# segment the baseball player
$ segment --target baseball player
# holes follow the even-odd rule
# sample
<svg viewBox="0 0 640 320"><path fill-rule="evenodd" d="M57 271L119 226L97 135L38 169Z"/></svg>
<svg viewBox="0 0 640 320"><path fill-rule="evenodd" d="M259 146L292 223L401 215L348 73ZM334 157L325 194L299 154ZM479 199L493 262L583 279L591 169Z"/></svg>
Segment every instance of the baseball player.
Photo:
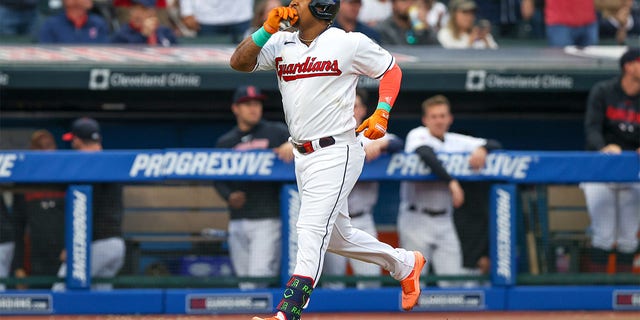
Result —
<svg viewBox="0 0 640 320"><path fill-rule="evenodd" d="M448 132L453 120L448 99L440 94L424 101L422 105L423 112L422 121L423 125L410 131L405 142L405 152L415 152L439 179L438 181L420 182L402 181L400 188L400 204L398 220L398 231L400 243L404 247L423 252L432 262L432 267L437 275L459 275L463 274L460 242L454 225L452 213L454 207L460 207L464 201L464 192L457 181L448 174L436 156L436 152L471 152L469 164L473 169L478 170L484 167L487 152L495 148L493 143L484 139ZM439 280L438 285L443 287L459 285L456 283Z"/></svg>
<svg viewBox="0 0 640 320"><path fill-rule="evenodd" d="M276 315L267 319L294 320L300 319L303 308L307 303L322 271L324 255L327 250L338 254L379 265L390 272L391 276L401 281L403 310L411 310L417 303L420 292L419 276L426 261L420 253L393 248L368 234L351 226L346 199L361 173L365 157L364 150L354 133L364 131L365 137L375 140L385 135L389 114L400 88L401 72L391 54L360 33L348 33L330 26L339 8L339 0L293 0L288 7L273 8L262 27L241 43L231 57L230 66L238 71L276 70L291 142L294 146L296 179L301 199L300 213L297 224L298 247L296 265L278 306ZM380 79L378 108L356 131L353 110L357 80L362 75ZM293 32L278 32L280 24L285 19L299 30Z"/></svg>
<svg viewBox="0 0 640 320"><path fill-rule="evenodd" d="M640 48L631 48L621 56L619 62L622 73L622 77L617 77L597 83L590 91L585 118L585 129L587 148L609 154L620 154L623 150L640 152ZM640 222L640 183L590 183L580 184L585 194L587 207L591 218L592 242L593 251L591 258L596 265L605 265L609 256L616 248L619 264L630 266L638 246L637 234Z"/></svg>
<svg viewBox="0 0 640 320"><path fill-rule="evenodd" d="M123 210L121 185L110 183L93 184L93 215L92 228L93 234L91 246L91 277L114 277L123 266L125 254L125 244L122 236L121 225ZM80 118L74 121L71 131L63 135L63 141L70 141L73 149L83 152L101 152L102 148L102 138L99 125L93 118ZM107 290L111 288L111 284L94 284L93 289ZM58 277L64 277L66 273L66 263L63 263L58 272ZM56 283L52 289L56 290L64 290L64 284ZM62 251L61 260L66 261L66 252Z"/></svg>
<svg viewBox="0 0 640 320"><path fill-rule="evenodd" d="M0 279L5 278L9 275L14 254L14 248L15 246L13 237L14 229L12 220L4 200L4 196L0 192ZM0 291L5 291L5 285L0 283Z"/></svg>
<svg viewBox="0 0 640 320"><path fill-rule="evenodd" d="M377 233L373 216L373 210L378 198L379 183L374 181L358 181L348 197L348 207L352 226L365 232L377 238ZM379 266L331 253L326 253L323 274L328 275L345 275L348 262L356 275L363 276L379 276L381 271ZM387 133L381 139L371 140L360 134L358 138L364 146L366 162L377 159L381 154L401 151L403 147L403 141L393 134ZM367 107L366 102L367 92L361 89L357 89L354 110L357 125L360 125L367 115ZM379 281L358 281L356 285L357 289L376 288L381 286ZM338 289L344 288L344 282L324 282L323 287Z"/></svg>
<svg viewBox="0 0 640 320"><path fill-rule="evenodd" d="M236 181L216 181L214 185L222 197L227 200L230 211L229 234L229 250L232 264L237 277L272 277L277 275L281 258L281 232L280 209L277 201L272 205L265 205L279 198L281 183L276 182ZM289 134L284 124L262 120L262 101L266 98L256 86L240 86L235 92L232 106L232 110L236 118L237 126L219 138L215 148L231 148L239 150L273 149L281 160L288 162L293 160L292 145L287 141ZM266 284L244 282L239 284L241 289L251 289L259 287L266 287Z"/></svg>

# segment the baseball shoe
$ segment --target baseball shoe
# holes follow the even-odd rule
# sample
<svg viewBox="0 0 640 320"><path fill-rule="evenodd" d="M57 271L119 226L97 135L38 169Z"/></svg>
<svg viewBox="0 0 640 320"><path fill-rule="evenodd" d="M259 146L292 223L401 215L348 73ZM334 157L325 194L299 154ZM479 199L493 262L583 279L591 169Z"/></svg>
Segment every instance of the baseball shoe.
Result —
<svg viewBox="0 0 640 320"><path fill-rule="evenodd" d="M421 292L419 279L423 268L426 263L426 260L422 254L418 251L414 251L415 261L414 267L409 276L402 280L400 284L402 289L402 308L406 311L410 311L418 302L419 297Z"/></svg>
<svg viewBox="0 0 640 320"><path fill-rule="evenodd" d="M277 314L271 317L266 318L254 317L253 316L252 320L286 320L286 318L282 312L278 312Z"/></svg>

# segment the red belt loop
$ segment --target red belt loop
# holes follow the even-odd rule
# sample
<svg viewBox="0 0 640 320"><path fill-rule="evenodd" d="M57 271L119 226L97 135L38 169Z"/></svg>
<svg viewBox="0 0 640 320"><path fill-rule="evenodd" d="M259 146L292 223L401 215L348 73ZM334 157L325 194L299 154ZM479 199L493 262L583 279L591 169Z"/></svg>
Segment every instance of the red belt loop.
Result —
<svg viewBox="0 0 640 320"><path fill-rule="evenodd" d="M305 151L305 153L311 153L315 151L313 148L311 141L307 141L302 145Z"/></svg>

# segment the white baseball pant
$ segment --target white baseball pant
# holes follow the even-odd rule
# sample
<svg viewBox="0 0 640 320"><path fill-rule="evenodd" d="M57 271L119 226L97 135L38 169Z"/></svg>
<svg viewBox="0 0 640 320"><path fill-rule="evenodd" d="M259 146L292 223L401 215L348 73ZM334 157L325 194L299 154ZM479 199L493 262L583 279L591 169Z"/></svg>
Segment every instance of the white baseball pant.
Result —
<svg viewBox="0 0 640 320"><path fill-rule="evenodd" d="M324 269L323 274L328 275L344 275L346 272L347 263L350 263L352 269L355 275L368 276L381 276L381 270L379 266L374 264L368 263L353 259L347 259L346 257L328 252L325 256ZM377 232L375 226L375 222L371 213L365 213L362 215L357 217L351 218L351 222L352 226L365 232L376 238L377 238ZM381 286L380 281L358 281L356 285L357 289L377 288ZM323 283L323 287L334 289L340 289L345 287L344 283L340 282Z"/></svg>
<svg viewBox="0 0 640 320"><path fill-rule="evenodd" d="M14 254L14 242L5 242L0 244L0 278L7 278L9 275ZM4 284L0 284L0 291L4 291L6 288Z"/></svg>
<svg viewBox="0 0 640 320"><path fill-rule="evenodd" d="M107 278L115 276L123 266L125 255L125 244L123 239L119 237L113 237L111 238L101 239L93 241L91 245L91 276ZM107 283L93 284L91 289L102 290L110 290L113 286ZM66 263L63 263L60 268L57 276L63 278L66 276ZM56 283L53 288L55 290L60 290L64 288L64 284Z"/></svg>
<svg viewBox="0 0 640 320"><path fill-rule="evenodd" d="M301 200L300 211L296 227L298 238L298 248L294 275L310 277L314 282L314 287L321 273L325 254L327 250L344 256L379 265L390 272L391 276L398 280L407 277L412 270L415 258L413 253L402 249L395 249L363 231L353 228L349 217L347 198L362 170L365 154L362 145L356 141L354 130L334 136L335 144L305 155L301 154L294 148L296 178Z"/></svg>
<svg viewBox="0 0 640 320"><path fill-rule="evenodd" d="M229 224L229 236L228 240L231 261L237 277L272 277L277 275L279 271L281 252L281 221L277 218L271 218L267 219L245 219L231 220ZM239 284L240 289L250 289L267 287L267 283L256 283L244 282Z"/></svg>
<svg viewBox="0 0 640 320"><path fill-rule="evenodd" d="M591 229L593 234L592 241L592 245L597 248L605 250L611 250L615 244L618 251L625 253L634 253L638 246L637 232L640 225L640 183L582 183L581 186L585 194L588 210L591 220Z"/></svg>
<svg viewBox="0 0 640 320"><path fill-rule="evenodd" d="M446 214L439 216L430 216L422 212L408 210L408 205L401 203L398 219L398 233L401 246L409 250L421 251L430 263L437 275L461 275L464 273L462 269L462 257L461 246L453 220L452 215L452 207L449 207ZM448 287L461 286L462 283L454 281L438 281L438 286L443 287ZM427 274L427 267L422 272Z"/></svg>

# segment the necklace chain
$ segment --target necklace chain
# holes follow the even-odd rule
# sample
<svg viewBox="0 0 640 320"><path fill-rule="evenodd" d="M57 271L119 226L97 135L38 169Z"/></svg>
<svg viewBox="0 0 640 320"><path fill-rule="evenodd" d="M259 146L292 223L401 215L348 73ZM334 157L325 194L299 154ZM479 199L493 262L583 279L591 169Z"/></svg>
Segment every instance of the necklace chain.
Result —
<svg viewBox="0 0 640 320"><path fill-rule="evenodd" d="M313 41L317 38L317 36L312 39L308 40L301 37L300 33L299 32L298 37L302 42L309 43Z"/></svg>

